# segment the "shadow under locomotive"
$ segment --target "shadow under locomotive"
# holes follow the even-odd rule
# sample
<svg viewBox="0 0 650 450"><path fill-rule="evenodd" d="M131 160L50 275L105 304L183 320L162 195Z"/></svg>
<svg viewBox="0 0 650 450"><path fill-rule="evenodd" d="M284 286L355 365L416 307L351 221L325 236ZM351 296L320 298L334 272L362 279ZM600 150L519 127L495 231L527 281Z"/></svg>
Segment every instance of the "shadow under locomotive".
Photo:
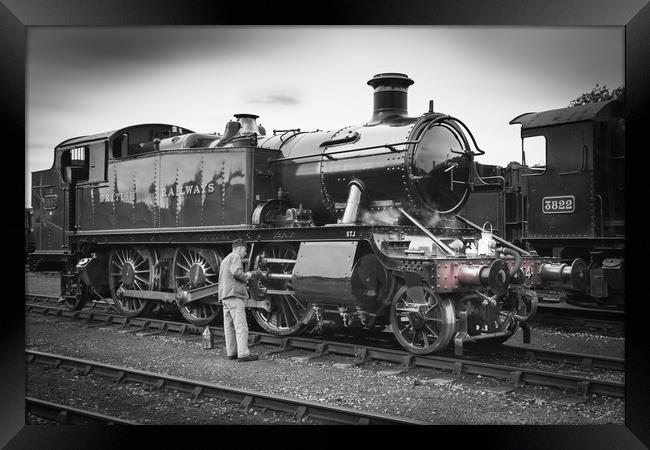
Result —
<svg viewBox="0 0 650 450"><path fill-rule="evenodd" d="M78 308L92 296L112 296L116 308L129 317L143 314L154 306L179 310L189 322L204 326L222 314L217 294L219 265L235 238L244 239L251 246L247 267L258 274L249 285L251 298L246 305L261 328L278 335L291 335L332 327L384 328L389 324L399 344L416 355L440 351L453 341L459 354L465 342L481 340L505 341L536 312L536 289L546 285L568 285L575 290L585 289L585 262L577 258L571 265L521 249L457 214L475 192L494 187L479 177L473 157L481 153L469 129L457 118L433 111L433 101L428 112L416 117L407 116L407 89L414 81L400 73L376 74L368 83L374 90L374 112L368 123L329 131L275 130L268 136L253 114L237 114L222 134L201 134L172 125L146 124L68 140L56 147L53 168L33 174L33 229L36 250L29 255L32 270L62 270L62 292L70 308Z"/></svg>

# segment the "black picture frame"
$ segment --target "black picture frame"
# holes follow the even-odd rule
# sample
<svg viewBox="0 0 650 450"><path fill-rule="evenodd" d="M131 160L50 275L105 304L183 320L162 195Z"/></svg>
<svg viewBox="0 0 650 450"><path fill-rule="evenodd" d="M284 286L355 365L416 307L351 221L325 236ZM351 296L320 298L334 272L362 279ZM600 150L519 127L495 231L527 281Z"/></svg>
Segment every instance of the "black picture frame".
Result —
<svg viewBox="0 0 650 450"><path fill-rule="evenodd" d="M412 1L366 0L353 3L337 0L321 4L281 2L219 2L199 0L183 3L170 0L105 1L93 0L4 0L0 7L0 46L3 58L0 72L3 124L10 131L4 143L5 176L12 173L10 152L18 152L25 139L25 69L26 27L45 26L95 26L308 24L319 25L428 25L569 26L600 25L625 26L627 145L632 162L627 164L627 239L631 243L640 242L636 252L642 254L647 232L641 217L636 224L630 220L637 197L633 180L644 179L634 172L645 167L647 144L641 139L649 124L648 101L650 65L650 7L646 0L537 0L533 1L503 0L484 2L478 0ZM393 433L384 429L338 433L306 432L284 427L266 428L255 436L230 429L209 427L157 427L135 428L113 427L44 427L24 425L24 310L18 293L8 295L1 315L0 375L1 445L12 448L110 448L134 446L145 437L149 445L168 446L178 437L186 445L224 445L228 436L237 437L246 447L274 442L291 446L338 445L352 438L359 442L379 441ZM403 445L460 446L480 446L484 448L633 449L650 445L650 435L648 339L645 323L647 308L641 285L643 277L634 277L636 263L644 270L643 259L630 250L626 256L628 301L626 318L626 426L444 426L419 430L403 439ZM11 248L20 246L13 232L4 235ZM19 201L13 190L2 195L3 200ZM17 227L18 209L7 207L17 219L7 230ZM16 247L4 260L9 261L20 251ZM22 284L5 277L5 286ZM5 275L13 273L13 263L8 263Z"/></svg>

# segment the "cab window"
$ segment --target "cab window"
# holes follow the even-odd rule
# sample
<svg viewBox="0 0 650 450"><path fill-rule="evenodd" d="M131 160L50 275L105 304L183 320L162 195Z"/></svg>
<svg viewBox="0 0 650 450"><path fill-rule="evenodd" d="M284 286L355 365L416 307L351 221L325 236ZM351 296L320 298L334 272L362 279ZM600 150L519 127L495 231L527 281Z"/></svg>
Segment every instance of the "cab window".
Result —
<svg viewBox="0 0 650 450"><path fill-rule="evenodd" d="M65 150L61 154L61 176L66 183L74 183L88 181L89 169L88 146L81 146Z"/></svg>
<svg viewBox="0 0 650 450"><path fill-rule="evenodd" d="M522 145L523 161L524 165L530 167L538 169L544 169L546 166L546 138L543 136L534 136L530 137L522 138Z"/></svg>

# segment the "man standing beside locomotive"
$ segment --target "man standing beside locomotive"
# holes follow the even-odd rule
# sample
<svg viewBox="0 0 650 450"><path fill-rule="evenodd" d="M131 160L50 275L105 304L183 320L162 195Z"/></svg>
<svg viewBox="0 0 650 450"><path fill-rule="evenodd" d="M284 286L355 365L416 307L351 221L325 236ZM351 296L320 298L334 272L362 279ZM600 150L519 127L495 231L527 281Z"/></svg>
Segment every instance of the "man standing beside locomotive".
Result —
<svg viewBox="0 0 650 450"><path fill-rule="evenodd" d="M243 260L247 253L246 243L241 239L237 239L232 244L233 251L223 259L220 265L218 295L223 304L224 332L226 351L229 359L241 361L253 361L258 359L258 355L250 354L248 346L248 328L246 316L245 301L249 296L246 283L252 276L251 272L243 272Z"/></svg>

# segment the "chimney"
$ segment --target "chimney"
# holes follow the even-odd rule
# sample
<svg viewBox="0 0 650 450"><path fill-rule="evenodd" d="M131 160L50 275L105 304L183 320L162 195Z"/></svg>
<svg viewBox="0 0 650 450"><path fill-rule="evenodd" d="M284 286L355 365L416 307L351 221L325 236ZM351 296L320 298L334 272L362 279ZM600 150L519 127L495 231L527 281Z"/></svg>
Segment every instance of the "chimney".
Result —
<svg viewBox="0 0 650 450"><path fill-rule="evenodd" d="M260 116L253 114L249 114L242 113L234 115L240 125L239 133L242 134L249 133L260 134L256 120Z"/></svg>
<svg viewBox="0 0 650 450"><path fill-rule="evenodd" d="M392 116L407 116L407 93L408 87L415 82L406 75L399 73L382 73L376 75L366 83L374 89L373 98L374 96L373 115L368 124L373 125L379 123Z"/></svg>

